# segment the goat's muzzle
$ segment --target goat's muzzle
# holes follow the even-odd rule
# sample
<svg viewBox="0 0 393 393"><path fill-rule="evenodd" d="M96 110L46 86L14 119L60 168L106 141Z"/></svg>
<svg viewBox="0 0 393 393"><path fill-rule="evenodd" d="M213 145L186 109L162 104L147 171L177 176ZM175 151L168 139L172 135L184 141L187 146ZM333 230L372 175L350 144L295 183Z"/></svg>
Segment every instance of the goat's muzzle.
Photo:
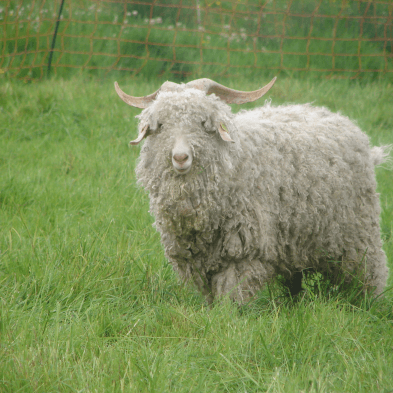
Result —
<svg viewBox="0 0 393 393"><path fill-rule="evenodd" d="M172 164L174 169L176 173L181 174L185 174L189 172L191 168L193 159L191 150L188 144L182 139L179 139L175 145L172 151Z"/></svg>

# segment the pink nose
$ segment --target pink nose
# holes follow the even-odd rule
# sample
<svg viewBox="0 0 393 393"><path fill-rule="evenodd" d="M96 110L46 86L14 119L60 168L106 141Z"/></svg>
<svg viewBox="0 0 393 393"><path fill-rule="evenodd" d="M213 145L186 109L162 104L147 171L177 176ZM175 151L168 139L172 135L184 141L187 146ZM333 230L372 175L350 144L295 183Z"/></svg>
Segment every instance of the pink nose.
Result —
<svg viewBox="0 0 393 393"><path fill-rule="evenodd" d="M189 156L186 154L175 154L173 157L173 158L178 164L182 164L186 162Z"/></svg>

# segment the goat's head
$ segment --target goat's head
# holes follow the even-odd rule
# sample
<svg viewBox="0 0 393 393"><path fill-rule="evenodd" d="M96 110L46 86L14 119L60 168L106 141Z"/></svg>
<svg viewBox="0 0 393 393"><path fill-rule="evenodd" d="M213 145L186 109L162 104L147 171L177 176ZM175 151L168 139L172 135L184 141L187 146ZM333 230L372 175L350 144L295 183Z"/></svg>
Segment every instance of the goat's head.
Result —
<svg viewBox="0 0 393 393"><path fill-rule="evenodd" d="M226 142L234 142L230 134L229 124L217 115L218 111L210 110L203 107L202 101L208 95L213 93L223 102L240 104L254 101L266 94L275 82L276 78L259 90L247 92L233 90L205 78L192 81L184 85L179 85L172 82L166 82L154 93L144 97L133 97L125 94L115 81L115 88L121 99L129 105L140 108L145 109L139 117L141 119L139 135L136 139L130 142L133 145L139 144L146 136L157 134L162 129L168 132L167 137L172 137L171 150L171 163L176 173L184 175L190 171L194 158L194 152L190 134L193 130L202 129L208 133L219 135L219 139ZM189 96L194 108L198 95L202 106L198 109L192 108L193 113L191 115L188 101ZM176 100L177 93L185 99Z"/></svg>

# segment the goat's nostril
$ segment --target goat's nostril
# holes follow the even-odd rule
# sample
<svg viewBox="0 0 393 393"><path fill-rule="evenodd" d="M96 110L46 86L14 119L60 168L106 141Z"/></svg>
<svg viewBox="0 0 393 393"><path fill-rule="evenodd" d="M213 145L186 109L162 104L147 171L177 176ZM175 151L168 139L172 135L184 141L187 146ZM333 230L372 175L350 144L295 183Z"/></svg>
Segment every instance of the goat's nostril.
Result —
<svg viewBox="0 0 393 393"><path fill-rule="evenodd" d="M173 157L173 158L177 163L181 164L185 162L185 160L186 162L189 156L186 154L175 154Z"/></svg>

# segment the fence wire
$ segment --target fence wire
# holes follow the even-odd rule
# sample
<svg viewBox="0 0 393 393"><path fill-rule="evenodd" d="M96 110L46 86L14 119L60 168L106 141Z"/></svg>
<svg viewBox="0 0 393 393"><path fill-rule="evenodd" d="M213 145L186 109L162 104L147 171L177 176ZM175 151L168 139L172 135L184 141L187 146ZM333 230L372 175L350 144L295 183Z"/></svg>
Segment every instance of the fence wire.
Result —
<svg viewBox="0 0 393 393"><path fill-rule="evenodd" d="M61 0L0 0L0 72L13 77L28 79L39 79L46 76L56 24L60 22L51 65L54 74L64 76L77 69L88 70L92 73L105 74L115 71L152 76L168 73L182 77L193 75L223 76L258 75L262 72L300 72L315 73L329 77L360 77L368 74L393 76L393 1L347 0L173 0L66 0L59 19Z"/></svg>

